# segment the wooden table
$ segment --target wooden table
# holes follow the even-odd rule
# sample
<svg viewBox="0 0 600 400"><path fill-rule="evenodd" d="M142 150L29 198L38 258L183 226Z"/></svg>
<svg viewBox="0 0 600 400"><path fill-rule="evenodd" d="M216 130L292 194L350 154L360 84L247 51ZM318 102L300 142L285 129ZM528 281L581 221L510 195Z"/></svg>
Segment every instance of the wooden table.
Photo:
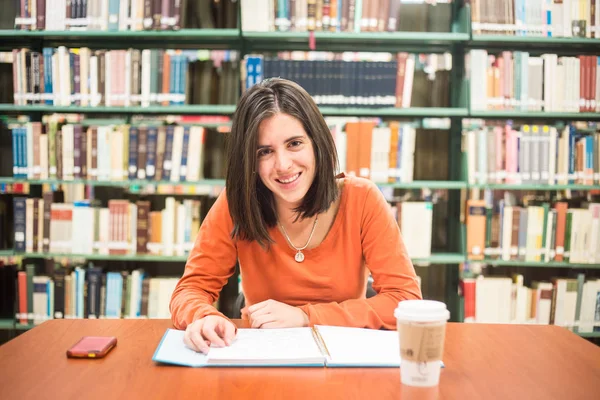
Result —
<svg viewBox="0 0 600 400"><path fill-rule="evenodd" d="M51 320L25 333L0 347L0 400L41 398L80 399L95 398L110 399L267 398L291 400L296 398L309 399L319 398L336 399L367 398L373 400L393 398L464 399L600 399L600 348L561 327L469 324L448 324L444 358L446 367L442 372L439 388L432 390L418 390L401 385L398 368L190 368L154 364L151 358L166 329L172 327L169 320ZM117 336L119 345L104 359L67 359L65 351L83 335Z"/></svg>

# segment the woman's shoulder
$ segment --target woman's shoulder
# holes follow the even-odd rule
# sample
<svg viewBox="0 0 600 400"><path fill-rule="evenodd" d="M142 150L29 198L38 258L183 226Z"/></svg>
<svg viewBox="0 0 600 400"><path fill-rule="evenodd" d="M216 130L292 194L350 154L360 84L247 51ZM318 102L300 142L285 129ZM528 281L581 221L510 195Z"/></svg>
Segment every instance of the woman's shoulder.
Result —
<svg viewBox="0 0 600 400"><path fill-rule="evenodd" d="M360 177L346 175L343 179L342 195L345 197L344 202L346 205L346 211L353 212L360 209L361 210L374 204L377 204L382 196L379 189L375 183L368 179Z"/></svg>
<svg viewBox="0 0 600 400"><path fill-rule="evenodd" d="M366 196L370 191L374 190L378 190L378 188L374 182L366 178L349 175L345 175L343 179L343 190L347 190L349 194L353 197L362 196L360 195Z"/></svg>

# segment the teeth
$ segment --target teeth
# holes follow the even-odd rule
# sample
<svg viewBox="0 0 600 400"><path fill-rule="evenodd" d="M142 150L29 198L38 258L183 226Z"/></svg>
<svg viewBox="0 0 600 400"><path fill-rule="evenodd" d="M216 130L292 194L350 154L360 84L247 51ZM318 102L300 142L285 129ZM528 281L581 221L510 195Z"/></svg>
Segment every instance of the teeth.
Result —
<svg viewBox="0 0 600 400"><path fill-rule="evenodd" d="M289 183L294 181L298 178L299 174L297 174L292 177L288 179L284 180L283 179L279 179L280 182L283 183Z"/></svg>

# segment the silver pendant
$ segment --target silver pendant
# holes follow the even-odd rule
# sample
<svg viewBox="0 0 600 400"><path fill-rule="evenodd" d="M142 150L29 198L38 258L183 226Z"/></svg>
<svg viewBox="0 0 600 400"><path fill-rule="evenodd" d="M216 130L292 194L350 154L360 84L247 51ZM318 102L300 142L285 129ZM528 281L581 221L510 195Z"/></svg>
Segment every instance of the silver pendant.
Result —
<svg viewBox="0 0 600 400"><path fill-rule="evenodd" d="M300 251L298 251L295 256L295 261L299 263L304 261L304 254Z"/></svg>

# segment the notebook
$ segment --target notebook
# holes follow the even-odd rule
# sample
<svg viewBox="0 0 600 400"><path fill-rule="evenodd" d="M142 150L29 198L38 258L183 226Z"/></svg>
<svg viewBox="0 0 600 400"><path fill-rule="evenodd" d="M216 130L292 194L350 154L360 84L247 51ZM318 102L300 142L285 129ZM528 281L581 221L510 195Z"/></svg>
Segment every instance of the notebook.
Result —
<svg viewBox="0 0 600 400"><path fill-rule="evenodd" d="M172 329L166 331L153 356L154 362L194 367L232 366L237 367L261 366L326 367L400 367L398 335L396 331L388 331L320 325L312 328L254 329L238 329L237 337L229 347L211 347L208 354L199 353L187 347L184 343L184 331Z"/></svg>

